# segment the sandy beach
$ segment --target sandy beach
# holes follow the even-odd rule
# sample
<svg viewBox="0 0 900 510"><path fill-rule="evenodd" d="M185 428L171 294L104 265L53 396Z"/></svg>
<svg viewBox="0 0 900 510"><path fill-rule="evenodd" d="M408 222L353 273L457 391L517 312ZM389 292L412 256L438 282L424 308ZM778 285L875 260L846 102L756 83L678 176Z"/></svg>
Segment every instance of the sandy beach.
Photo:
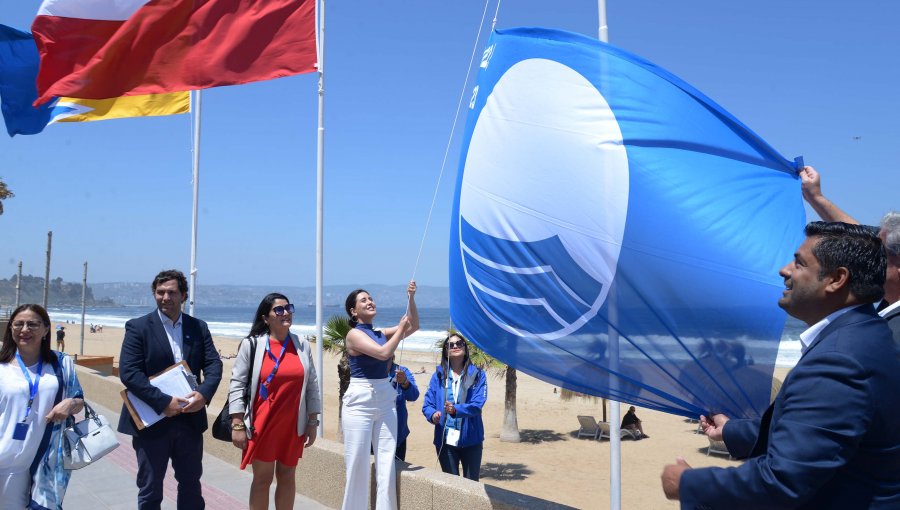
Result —
<svg viewBox="0 0 900 510"><path fill-rule="evenodd" d="M600 400L584 399L562 400L553 386L519 372L518 377L517 413L522 443L506 443L498 440L502 421L505 382L502 377L489 377L489 400L484 409L485 438L481 477L484 483L579 508L592 509L609 509L609 442L576 438L578 415L592 415L599 420L603 414ZM622 507L628 509L677 509L678 505L665 499L661 489L659 476L664 465L681 455L693 467L716 466L735 466L740 463L721 456L706 455L707 437L695 433L697 426L681 417L639 408L637 412L650 438L639 441L623 440L621 450ZM408 403L411 433L408 439L407 462L439 470L432 441L433 428L421 414L421 396L418 402ZM336 440L338 436L337 410L338 400L337 356L326 353L320 375L324 379L325 397L324 425L326 439ZM84 354L111 355L118 359L124 329L105 327L102 333L85 332ZM414 376L421 391L426 389L437 359L430 353L405 351L401 362L413 372L425 371ZM223 405L233 360L226 358L223 382L210 408L217 412ZM66 343L68 353L79 351L79 325L68 325ZM216 346L226 355L235 353L240 340L233 338L215 337ZM783 380L787 369L776 369L776 375Z"/></svg>

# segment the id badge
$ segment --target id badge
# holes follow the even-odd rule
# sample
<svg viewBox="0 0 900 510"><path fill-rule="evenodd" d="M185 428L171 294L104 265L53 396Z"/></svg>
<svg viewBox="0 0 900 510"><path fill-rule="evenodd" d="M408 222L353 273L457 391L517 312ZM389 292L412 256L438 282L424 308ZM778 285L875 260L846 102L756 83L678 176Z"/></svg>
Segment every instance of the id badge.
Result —
<svg viewBox="0 0 900 510"><path fill-rule="evenodd" d="M18 422L14 428L13 439L23 441L25 440L28 432L30 423L26 422Z"/></svg>
<svg viewBox="0 0 900 510"><path fill-rule="evenodd" d="M452 429L447 429L447 433L446 444L450 446L457 446L460 438L460 430L450 428Z"/></svg>
<svg viewBox="0 0 900 510"><path fill-rule="evenodd" d="M267 400L268 398L268 394L269 394L267 386L263 385L262 383L259 387L259 394L262 400Z"/></svg>

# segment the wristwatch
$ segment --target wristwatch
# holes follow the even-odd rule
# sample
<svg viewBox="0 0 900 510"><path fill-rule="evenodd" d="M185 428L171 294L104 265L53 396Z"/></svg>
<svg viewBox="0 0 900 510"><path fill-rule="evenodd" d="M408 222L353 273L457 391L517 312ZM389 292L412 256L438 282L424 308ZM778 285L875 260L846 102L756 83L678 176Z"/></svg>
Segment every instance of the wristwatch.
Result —
<svg viewBox="0 0 900 510"><path fill-rule="evenodd" d="M320 422L318 421L320 420L316 419L314 420L308 420L307 426L318 426Z"/></svg>
<svg viewBox="0 0 900 510"><path fill-rule="evenodd" d="M233 423L232 426L232 430L235 431L241 431L246 430L246 426L244 422L239 422L237 423Z"/></svg>

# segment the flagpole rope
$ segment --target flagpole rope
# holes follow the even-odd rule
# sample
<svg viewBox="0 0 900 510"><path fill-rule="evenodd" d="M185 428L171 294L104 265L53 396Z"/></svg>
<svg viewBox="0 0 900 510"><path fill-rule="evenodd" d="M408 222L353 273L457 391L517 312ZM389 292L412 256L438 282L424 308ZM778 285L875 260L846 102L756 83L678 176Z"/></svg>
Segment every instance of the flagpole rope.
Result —
<svg viewBox="0 0 900 510"><path fill-rule="evenodd" d="M482 17L479 23L466 74L453 120L445 151L431 202L413 271L410 280L415 280L415 278L422 254L442 180L460 113L465 97L468 84L472 71L472 65L475 59L489 6L491 0L485 0ZM405 342L405 336L401 341L398 364L402 364L403 353ZM496 25L497 14L495 11L492 28ZM409 295L407 305L405 315L409 313ZM499 11L499 0L498 0L497 11Z"/></svg>

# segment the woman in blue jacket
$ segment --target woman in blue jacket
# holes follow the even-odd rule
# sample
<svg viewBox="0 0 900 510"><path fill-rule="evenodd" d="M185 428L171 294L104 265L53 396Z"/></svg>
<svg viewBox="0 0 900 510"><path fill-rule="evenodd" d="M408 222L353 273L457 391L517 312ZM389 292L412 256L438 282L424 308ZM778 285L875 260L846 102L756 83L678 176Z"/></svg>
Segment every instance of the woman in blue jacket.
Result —
<svg viewBox="0 0 900 510"><path fill-rule="evenodd" d="M396 403L398 426L398 431L397 444L395 452L395 457L400 460L405 461L406 451L406 440L409 435L410 431L408 424L408 412L406 406L406 401L413 402L419 398L420 392L416 384L414 377L407 367L393 363L391 368L390 377L391 381L397 392Z"/></svg>
<svg viewBox="0 0 900 510"><path fill-rule="evenodd" d="M459 465L462 464L463 476L474 481L479 481L484 430L481 413L487 398L486 373L471 363L467 343L459 334L452 334L443 341L441 363L432 377L424 399L423 410L424 417L435 425L434 443L442 470L447 473L460 475Z"/></svg>

